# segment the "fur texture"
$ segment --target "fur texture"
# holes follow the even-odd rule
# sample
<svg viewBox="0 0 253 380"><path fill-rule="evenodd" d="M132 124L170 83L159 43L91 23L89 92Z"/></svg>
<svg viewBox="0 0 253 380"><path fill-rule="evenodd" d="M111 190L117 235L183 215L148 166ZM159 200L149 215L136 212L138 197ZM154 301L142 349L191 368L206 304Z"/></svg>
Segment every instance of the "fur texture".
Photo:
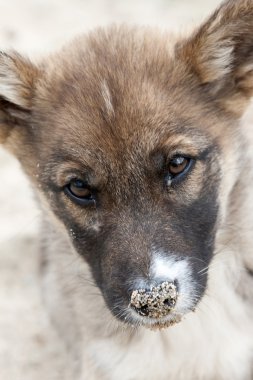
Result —
<svg viewBox="0 0 253 380"><path fill-rule="evenodd" d="M19 159L35 190L44 215L41 233L41 269L45 296L50 313L70 353L70 363L74 379L83 380L155 380L247 380L252 378L253 344L252 340L253 270L252 243L253 216L251 188L253 183L252 158L253 132L249 106L252 93L253 3L248 0L231 0L222 4L218 10L189 36L179 38L146 28L115 27L100 29L78 39L36 65L13 52L0 54L0 140ZM139 315L128 305L133 289L149 288L164 281L174 281L178 290L178 299L175 307L166 318L153 319ZM185 166L178 175L171 175L177 164L182 158Z"/></svg>

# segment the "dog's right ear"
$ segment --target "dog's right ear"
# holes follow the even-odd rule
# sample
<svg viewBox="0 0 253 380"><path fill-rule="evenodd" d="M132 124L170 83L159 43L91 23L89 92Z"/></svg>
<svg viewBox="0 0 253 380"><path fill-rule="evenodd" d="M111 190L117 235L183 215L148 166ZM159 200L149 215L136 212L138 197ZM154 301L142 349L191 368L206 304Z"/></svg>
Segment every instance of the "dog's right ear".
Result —
<svg viewBox="0 0 253 380"><path fill-rule="evenodd" d="M32 104L35 85L39 75L39 71L37 67L32 64L29 60L24 58L16 52L12 52L8 54L0 51L0 142L4 143L10 134L14 127L24 125L30 112Z"/></svg>
<svg viewBox="0 0 253 380"><path fill-rule="evenodd" d="M176 46L176 51L177 57L187 66L187 70L191 72L192 77L198 78L202 90L211 96L213 101L223 109L238 117L243 113L250 99L253 95L253 0L229 0L223 2L220 6L189 38L184 40Z"/></svg>

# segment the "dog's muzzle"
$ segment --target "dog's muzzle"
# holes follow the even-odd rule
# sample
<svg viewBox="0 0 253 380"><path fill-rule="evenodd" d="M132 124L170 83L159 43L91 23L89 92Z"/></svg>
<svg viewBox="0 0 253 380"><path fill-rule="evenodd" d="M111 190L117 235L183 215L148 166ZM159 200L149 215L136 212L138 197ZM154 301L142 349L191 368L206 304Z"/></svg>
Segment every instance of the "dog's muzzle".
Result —
<svg viewBox="0 0 253 380"><path fill-rule="evenodd" d="M152 318L160 318L165 316L169 314L174 307L176 303L178 295L177 288L175 284L171 282L162 282L159 286L153 287L149 289L141 289L133 291L131 297L130 306L135 310L142 316Z"/></svg>

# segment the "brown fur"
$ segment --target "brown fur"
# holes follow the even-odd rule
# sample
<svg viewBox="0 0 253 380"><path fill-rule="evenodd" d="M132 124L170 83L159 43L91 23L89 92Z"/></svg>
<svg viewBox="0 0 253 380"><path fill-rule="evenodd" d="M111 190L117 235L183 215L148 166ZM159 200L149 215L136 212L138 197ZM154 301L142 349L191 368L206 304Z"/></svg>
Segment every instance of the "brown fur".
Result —
<svg viewBox="0 0 253 380"><path fill-rule="evenodd" d="M97 306L88 293L90 289L87 284L82 294L83 310L68 286L68 295L64 287L71 277L84 275L95 282L103 297L98 301L107 321L109 310L116 315L116 310L121 299L127 304L127 296L136 278L148 278L152 262L150 253L154 245L173 254L183 251L188 261L192 260L200 291L195 296L193 309L205 294L207 277L203 262L208 266L219 250L230 247L231 231L228 227L231 219L236 224L240 208L245 211L245 179L249 157L249 140L240 120L248 106L253 90L252 82L253 54L253 2L248 0L231 0L223 3L211 17L186 38L178 38L146 28L113 27L97 30L74 41L55 54L36 65L15 53L0 53L0 140L18 158L36 190L45 214L43 242L47 242L43 255L45 276L59 298L59 307L52 303L53 315L66 314L64 320L57 320L75 354L85 346L83 362L86 369L83 379L116 379L118 373L105 368L88 354L88 347L101 336L108 340L110 347L110 334L103 332L104 320L96 316ZM180 154L195 158L194 169L181 184L164 190L164 180L170 157ZM96 207L81 207L68 196L64 190L73 177L84 178L98 198ZM164 366L166 379L187 379L203 379L201 365L188 364L184 373L172 364L170 369ZM249 316L252 296L247 286L238 288L231 284L229 288L241 309ZM237 249L242 251L239 261L249 269L245 281L249 283L253 260L250 254L252 239L249 233L246 243ZM222 369L206 374L206 379L226 379L230 377L230 362L225 357ZM63 268L76 252L83 258L77 271L63 276ZM113 332L114 339L122 350L124 346L134 351L137 340L128 335L124 337ZM131 367L128 376L122 364L123 379L154 379L153 375L138 373ZM165 327L181 319L183 313L165 323L158 321L148 327ZM245 374L251 364L251 356L236 379L249 379ZM168 361L171 354L180 369L184 364L184 354L179 359L168 349ZM208 365L215 367L216 362L210 359ZM236 262L237 252L230 255ZM224 273L223 284L229 283ZM84 330L84 337L81 343L79 338ZM165 379L160 374L156 379ZM234 270L231 262L230 274Z"/></svg>

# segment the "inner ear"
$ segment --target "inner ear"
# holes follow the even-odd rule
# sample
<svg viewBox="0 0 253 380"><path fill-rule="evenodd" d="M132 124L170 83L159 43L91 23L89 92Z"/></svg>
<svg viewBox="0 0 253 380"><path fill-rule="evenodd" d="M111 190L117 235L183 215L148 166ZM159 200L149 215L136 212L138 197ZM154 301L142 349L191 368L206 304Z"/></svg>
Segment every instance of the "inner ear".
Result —
<svg viewBox="0 0 253 380"><path fill-rule="evenodd" d="M0 98L4 99L10 103L16 106L24 109L28 109L30 108L32 93L34 86L34 84L38 76L39 72L38 68L34 65L28 59L23 57L16 52L12 52L8 54L0 51Z"/></svg>
<svg viewBox="0 0 253 380"><path fill-rule="evenodd" d="M198 77L199 82L210 92L223 107L232 112L241 115L245 109L253 92L253 2L250 0L230 0L223 3L206 22L201 25L189 38L181 42L176 49L176 56L187 65L187 69L193 74Z"/></svg>
<svg viewBox="0 0 253 380"><path fill-rule="evenodd" d="M22 123L27 117L31 109L35 85L39 75L39 69L27 59L15 52L8 53L0 52L0 138L2 142L8 135L12 127Z"/></svg>

